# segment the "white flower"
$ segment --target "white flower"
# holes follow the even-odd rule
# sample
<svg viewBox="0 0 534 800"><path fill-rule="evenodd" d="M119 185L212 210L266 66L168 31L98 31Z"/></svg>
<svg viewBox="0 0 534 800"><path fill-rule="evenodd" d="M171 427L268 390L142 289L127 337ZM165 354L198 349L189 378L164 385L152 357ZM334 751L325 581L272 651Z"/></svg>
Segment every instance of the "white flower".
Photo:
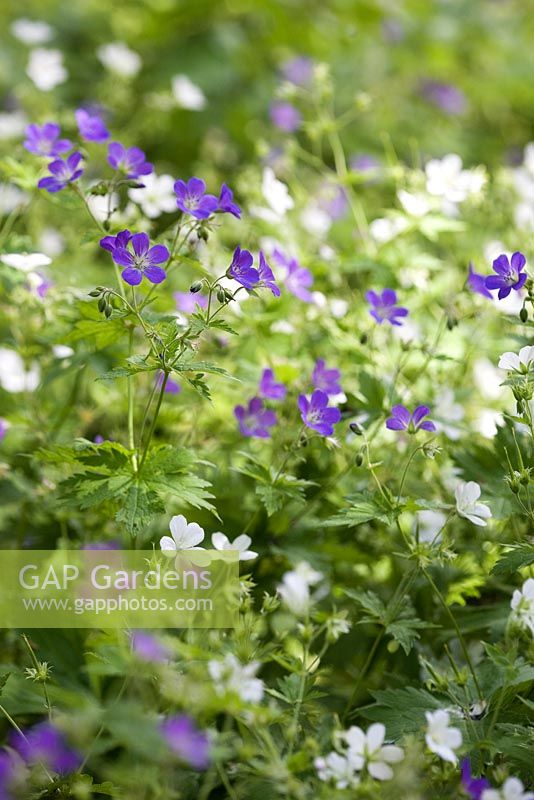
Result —
<svg viewBox="0 0 534 800"><path fill-rule="evenodd" d="M7 183L0 183L0 215L9 214L19 206L21 206L27 202L29 198L28 195L17 187Z"/></svg>
<svg viewBox="0 0 534 800"><path fill-rule="evenodd" d="M309 233L318 237L324 236L330 229L332 221L330 217L326 212L316 205L310 204L304 208L300 215L300 221L304 229Z"/></svg>
<svg viewBox="0 0 534 800"><path fill-rule="evenodd" d="M28 122L26 115L21 111L15 111L13 112L0 112L0 140L6 140L20 137L23 133Z"/></svg>
<svg viewBox="0 0 534 800"><path fill-rule="evenodd" d="M169 557L174 557L178 553L182 551L197 550L201 550L205 549L197 546L203 541L205 534L204 530L196 523L188 523L186 519L183 515L172 516L169 526L172 537L168 536L163 536L160 540L160 547L164 554Z"/></svg>
<svg viewBox="0 0 534 800"><path fill-rule="evenodd" d="M314 585L318 583L323 577L322 573L316 570L306 561L301 561L296 565L295 569L295 573L298 575L310 585Z"/></svg>
<svg viewBox="0 0 534 800"><path fill-rule="evenodd" d="M513 615L520 625L529 628L534 637L534 578L529 578L523 584L521 590L515 590L512 597L511 606L514 613Z"/></svg>
<svg viewBox="0 0 534 800"><path fill-rule="evenodd" d="M172 92L177 104L184 109L195 111L202 111L206 106L206 98L200 87L193 83L187 75L179 74L172 79Z"/></svg>
<svg viewBox="0 0 534 800"><path fill-rule="evenodd" d="M464 418L465 414L463 407L459 404L454 402L454 392L449 388L443 388L439 394L433 408L433 418L435 422L437 430L444 433L450 439L454 441L458 440L461 435L461 430L455 423L459 422Z"/></svg>
<svg viewBox="0 0 534 800"><path fill-rule="evenodd" d="M68 358L74 355L74 351L70 346L58 344L53 346L52 350L55 357L59 359L63 359Z"/></svg>
<svg viewBox="0 0 534 800"><path fill-rule="evenodd" d="M504 390L501 385L502 381L502 377L495 366L486 358L481 358L476 360L473 366L473 378L479 392L486 398L492 400L499 398L503 394Z"/></svg>
<svg viewBox="0 0 534 800"><path fill-rule="evenodd" d="M314 764L318 773L319 779L325 782L334 781L337 789L354 788L359 784L360 780L359 776L353 765L346 756L343 756L333 750L326 757L319 757L315 759Z"/></svg>
<svg viewBox="0 0 534 800"><path fill-rule="evenodd" d="M477 526L487 526L486 519L491 517L491 511L487 505L477 502L481 493L481 489L478 483L473 481L465 482L462 481L456 486L455 493L457 514L467 519Z"/></svg>
<svg viewBox="0 0 534 800"><path fill-rule="evenodd" d="M393 239L407 228L409 224L405 217L399 216L391 218L378 218L372 221L369 226L369 231L372 238L379 244L385 244Z"/></svg>
<svg viewBox="0 0 534 800"><path fill-rule="evenodd" d="M11 33L20 41L28 45L35 45L42 44L50 40L53 34L53 29L46 22L38 20L32 20L25 18L19 18L12 23L10 27Z"/></svg>
<svg viewBox="0 0 534 800"><path fill-rule="evenodd" d="M99 195L89 195L87 202L92 214L99 222L103 222L117 210L119 205L119 197L117 193L113 193L110 195L105 196Z"/></svg>
<svg viewBox="0 0 534 800"><path fill-rule="evenodd" d="M133 77L139 72L142 62L139 54L132 50L124 42L114 42L100 46L97 50L97 56L105 68L114 73L126 78Z"/></svg>
<svg viewBox="0 0 534 800"><path fill-rule="evenodd" d="M500 790L492 789L485 789L482 793L481 800L534 800L534 794L530 792L525 792L523 783L519 779L512 777L506 780Z"/></svg>
<svg viewBox="0 0 534 800"><path fill-rule="evenodd" d="M142 177L142 182L145 188L133 188L128 191L128 198L139 205L142 211L145 216L150 219L155 219L163 213L170 213L176 211L176 196L174 192L174 180L172 176L165 174L158 176L154 174L150 174Z"/></svg>
<svg viewBox="0 0 534 800"><path fill-rule="evenodd" d="M32 364L29 370L26 370L23 360L17 352L13 350L5 348L0 348L0 385L5 390L11 393L15 393L25 391L34 391L38 386L40 379L40 372L39 368L36 364Z"/></svg>
<svg viewBox="0 0 534 800"><path fill-rule="evenodd" d="M401 188L397 193L399 201L407 213L415 217L421 217L427 214L431 210L431 205L427 196L422 193L411 193Z"/></svg>
<svg viewBox="0 0 534 800"><path fill-rule="evenodd" d="M414 523L414 531L418 527L420 541L430 543L434 541L439 541L438 535L444 526L447 518L446 514L441 511L437 511L429 509L424 509L416 512Z"/></svg>
<svg viewBox="0 0 534 800"><path fill-rule="evenodd" d="M58 85L66 81L68 74L63 64L63 55L59 50L42 48L36 48L30 52L29 62L26 70L27 74L37 87L39 89L43 91L50 91Z"/></svg>
<svg viewBox="0 0 534 800"><path fill-rule="evenodd" d="M378 780L390 780L393 776L393 771L389 765L403 760L404 752L402 748L391 745L384 745L386 730L384 725L380 723L373 723L366 732L354 725L341 735L348 745L347 758L356 770L362 770L365 766L371 776Z"/></svg>
<svg viewBox="0 0 534 800"><path fill-rule="evenodd" d="M39 246L46 255L52 258L59 256L65 249L65 239L59 231L50 227L45 227L42 231L39 238L38 243Z"/></svg>
<svg viewBox="0 0 534 800"><path fill-rule="evenodd" d="M262 192L265 199L273 212L280 217L284 216L286 212L294 207L294 202L289 193L287 185L276 178L274 171L270 167L266 167L263 172L262 183Z"/></svg>
<svg viewBox="0 0 534 800"><path fill-rule="evenodd" d="M297 616L305 616L309 609L311 603L309 584L305 578L300 575L295 571L289 571L283 575L282 581L277 588L282 600L291 612Z"/></svg>
<svg viewBox="0 0 534 800"><path fill-rule="evenodd" d="M468 197L479 193L485 184L486 176L482 168L467 170L462 170L462 160L458 154L448 154L442 159L432 159L426 164L425 171L427 180L426 187L429 194L440 197L448 203L456 204L465 201Z"/></svg>
<svg viewBox="0 0 534 800"><path fill-rule="evenodd" d="M9 253L0 256L0 260L7 265L24 272L30 272L41 267L48 266L53 260L49 257L41 253Z"/></svg>
<svg viewBox="0 0 534 800"><path fill-rule="evenodd" d="M525 346L520 349L519 354L516 354L508 351L501 355L498 365L499 369L512 370L524 374L528 372L530 363L534 361L534 346Z"/></svg>
<svg viewBox="0 0 534 800"><path fill-rule="evenodd" d="M264 682L255 676L260 666L260 662L254 662L244 665L232 654L227 654L223 661L212 660L208 664L208 671L215 684L215 689L219 695L229 691L235 693L245 702L260 703L263 697L264 691Z"/></svg>
<svg viewBox="0 0 534 800"><path fill-rule="evenodd" d="M425 738L426 743L430 750L438 755L442 760L450 762L454 764L457 763L457 757L454 751L460 747L462 743L462 735L460 730L450 726L450 717L447 711L440 709L434 712L426 712L427 728Z"/></svg>
<svg viewBox="0 0 534 800"><path fill-rule="evenodd" d="M246 561L251 560L257 557L257 553L248 549L252 540L248 535L244 534L239 535L232 544L224 533L220 532L216 532L212 534L212 544L215 549L221 551L233 551L237 550L239 553L239 561Z"/></svg>

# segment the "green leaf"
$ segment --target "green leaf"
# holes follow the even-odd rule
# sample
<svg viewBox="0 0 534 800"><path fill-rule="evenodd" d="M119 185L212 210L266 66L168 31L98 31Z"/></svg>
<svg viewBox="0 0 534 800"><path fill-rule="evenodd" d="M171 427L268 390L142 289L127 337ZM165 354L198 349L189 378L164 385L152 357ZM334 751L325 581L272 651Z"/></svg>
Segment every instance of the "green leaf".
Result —
<svg viewBox="0 0 534 800"><path fill-rule="evenodd" d="M359 713L367 719L382 723L386 726L388 735L394 740L408 734L420 734L425 722L425 712L448 706L451 702L448 697L430 693L425 690L413 687L389 689L372 692L375 703L359 709Z"/></svg>
<svg viewBox="0 0 534 800"><path fill-rule="evenodd" d="M347 497L348 508L344 508L335 515L323 523L328 527L354 527L363 523L374 520L392 524L394 518L392 508L386 508L384 499L377 496L369 492L362 492L358 494Z"/></svg>
<svg viewBox="0 0 534 800"><path fill-rule="evenodd" d="M503 575L509 573L515 572L534 563L534 547L527 545L515 547L507 552L493 567L492 573L496 575Z"/></svg>

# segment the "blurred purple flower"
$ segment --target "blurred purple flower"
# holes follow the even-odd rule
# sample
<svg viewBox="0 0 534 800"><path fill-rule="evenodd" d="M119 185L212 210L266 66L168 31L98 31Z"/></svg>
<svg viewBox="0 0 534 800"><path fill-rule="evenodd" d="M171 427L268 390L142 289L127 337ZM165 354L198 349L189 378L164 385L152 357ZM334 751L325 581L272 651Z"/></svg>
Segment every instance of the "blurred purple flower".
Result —
<svg viewBox="0 0 534 800"><path fill-rule="evenodd" d="M476 273L472 261L469 264L469 272L467 280L467 283L471 291L487 298L492 299L492 296L490 292L486 287L485 280L486 282L486 276Z"/></svg>
<svg viewBox="0 0 534 800"><path fill-rule="evenodd" d="M117 248L125 249L133 236L129 230L125 229L114 235L109 235L102 238L99 243L102 248L112 253Z"/></svg>
<svg viewBox="0 0 534 800"><path fill-rule="evenodd" d="M12 744L26 762L31 764L39 762L58 774L65 774L75 771L81 763L81 757L68 745L62 732L49 722L42 722L32 728L23 735L17 732L13 735Z"/></svg>
<svg viewBox="0 0 534 800"><path fill-rule="evenodd" d="M164 245L155 245L151 247L148 235L144 233L133 234L128 244L132 245L133 253L124 246L117 246L112 252L113 261L124 268L121 276L126 283L133 286L140 284L144 276L153 284L158 284L166 279L166 271L158 265L167 261L171 255Z"/></svg>
<svg viewBox="0 0 534 800"><path fill-rule="evenodd" d="M60 133L60 126L55 123L46 123L41 126L35 124L31 124L26 127L25 132L26 138L23 145L28 151L37 155L49 157L56 157L72 148L72 142L67 139L59 139Z"/></svg>
<svg viewBox="0 0 534 800"><path fill-rule="evenodd" d="M329 400L328 394L320 389L315 389L309 400L304 394L299 396L298 401L298 407L301 413L301 417L305 425L324 436L331 436L334 431L333 425L339 422L341 418L341 411L337 408L328 406Z"/></svg>
<svg viewBox="0 0 534 800"><path fill-rule="evenodd" d="M304 56L298 56L284 62L281 69L282 75L284 79L298 86L304 86L309 84L313 77L313 67L314 63L311 58Z"/></svg>
<svg viewBox="0 0 534 800"><path fill-rule="evenodd" d="M428 431L434 431L437 429L432 421L423 419L430 413L430 409L426 406L422 405L416 407L412 415L404 405L394 405L391 410L391 416L386 421L386 427L391 430L399 431L404 430L411 434L415 433L420 429Z"/></svg>
<svg viewBox="0 0 534 800"><path fill-rule="evenodd" d="M186 715L178 715L166 719L162 724L160 730L170 749L182 760L197 770L205 770L210 764L210 743L206 733L198 729L194 721Z"/></svg>
<svg viewBox="0 0 534 800"><path fill-rule="evenodd" d="M261 397L274 400L283 400L287 393L287 387L282 383L276 383L274 376L273 369L267 368L263 370L259 385L259 393Z"/></svg>
<svg viewBox="0 0 534 800"><path fill-rule="evenodd" d="M265 408L263 402L260 397L254 397L249 402L247 407L239 405L234 408L234 414L238 422L240 431L244 436L258 438L270 438L270 433L268 429L276 424L277 420L275 412Z"/></svg>
<svg viewBox="0 0 534 800"><path fill-rule="evenodd" d="M169 377L167 380L165 387L165 393L176 395L182 392L181 386L175 381ZM164 373L160 372L157 379L157 383L158 389L162 385L164 378Z"/></svg>
<svg viewBox="0 0 534 800"><path fill-rule="evenodd" d="M307 290L313 285L313 277L310 271L300 265L298 261L294 258L288 258L280 251L276 249L273 252L272 257L276 264L286 270L286 275L284 281L285 286L289 292L304 302L313 303L313 295Z"/></svg>
<svg viewBox="0 0 534 800"><path fill-rule="evenodd" d="M346 193L343 187L330 181L325 181L319 191L318 205L334 221L340 219L346 214L348 207L348 202Z"/></svg>
<svg viewBox="0 0 534 800"><path fill-rule="evenodd" d="M459 115L466 112L468 105L467 100L463 92L453 85L436 81L429 80L424 82L421 89L422 94L425 99L440 109L445 113L451 115Z"/></svg>
<svg viewBox="0 0 534 800"><path fill-rule="evenodd" d="M483 791L490 788L490 782L485 778L472 778L470 759L464 759L461 764L461 783L464 790L468 793L472 800L481 800Z"/></svg>
<svg viewBox="0 0 534 800"><path fill-rule="evenodd" d="M269 265L268 264L262 251L259 251L259 266L258 271L259 273L260 285L271 290L272 294L277 297L281 296L281 292L275 281L274 275Z"/></svg>
<svg viewBox="0 0 534 800"><path fill-rule="evenodd" d="M403 40L405 36L404 26L399 19L391 18L383 19L382 26L382 35L385 41L389 43L397 43Z"/></svg>
<svg viewBox="0 0 534 800"><path fill-rule="evenodd" d="M9 427L9 425L5 419L4 418L0 418L0 440L1 442L4 438Z"/></svg>
<svg viewBox="0 0 534 800"><path fill-rule="evenodd" d="M94 542L83 545L81 549L89 551L112 551L121 549L121 546L119 542L111 540L106 542Z"/></svg>
<svg viewBox="0 0 534 800"><path fill-rule="evenodd" d="M197 305L203 309L207 308L208 302L208 298L204 295L199 293L185 292L175 292L173 295L178 310L184 313L194 313Z"/></svg>
<svg viewBox="0 0 534 800"><path fill-rule="evenodd" d="M287 102L277 101L271 104L269 113L271 121L277 128L287 133L291 133L297 130L300 126L302 119L300 112L291 104Z"/></svg>
<svg viewBox="0 0 534 800"><path fill-rule="evenodd" d="M164 663L168 661L170 657L170 652L167 647L160 642L157 638L143 631L135 631L132 635L131 641L132 645L132 650L138 658L144 661L160 663Z"/></svg>
<svg viewBox="0 0 534 800"><path fill-rule="evenodd" d="M124 173L126 178L132 179L136 179L143 175L147 175L153 172L153 164L146 161L145 153L140 149L136 147L125 148L120 142L111 142L108 147L108 162L113 169Z"/></svg>
<svg viewBox="0 0 534 800"><path fill-rule="evenodd" d="M350 163L350 169L357 172L363 172L374 171L380 167L380 163L377 158L369 154L363 153L352 156Z"/></svg>
<svg viewBox="0 0 534 800"><path fill-rule="evenodd" d="M206 186L204 181L196 177L192 177L187 183L182 180L177 180L174 185L174 189L177 199L177 206L183 213L188 214L198 219L206 219L217 210L220 201L213 195L205 193Z"/></svg>
<svg viewBox="0 0 534 800"><path fill-rule="evenodd" d="M241 208L234 202L232 190L228 187L226 183L223 183L221 187L217 210L226 213L230 213L240 220L241 216Z"/></svg>
<svg viewBox="0 0 534 800"><path fill-rule="evenodd" d="M526 264L526 257L520 252L514 252L510 261L507 255L503 254L499 255L493 262L493 269L496 274L486 277L485 282L486 289L492 290L499 289L497 298L502 299L508 296L512 289L519 291L523 286L527 279L527 274L523 271Z"/></svg>
<svg viewBox="0 0 534 800"><path fill-rule="evenodd" d="M342 373L337 369L327 369L323 359L318 359L313 370L311 381L315 389L320 389L328 395L336 395L341 393L342 389L339 382Z"/></svg>
<svg viewBox="0 0 534 800"><path fill-rule="evenodd" d="M408 315L408 311L406 308L397 306L397 296L395 291L391 289L384 289L380 295L372 291L368 291L365 296L366 300L370 305L369 314L380 324L385 321L399 327L402 323L399 319Z"/></svg>
<svg viewBox="0 0 534 800"><path fill-rule="evenodd" d="M40 179L37 185L39 189L44 189L50 193L54 193L63 189L69 184L75 181L82 175L84 170L78 167L82 157L81 153L75 152L69 156L64 160L60 158L51 162L48 166L51 175Z"/></svg>
<svg viewBox="0 0 534 800"><path fill-rule="evenodd" d="M41 273L35 272L32 277L32 281L29 288L31 292L41 299L44 299L49 290L54 285L52 281L48 279Z"/></svg>
<svg viewBox="0 0 534 800"><path fill-rule="evenodd" d="M81 137L87 141L102 143L110 138L110 134L106 127L102 118L97 112L91 112L81 108L75 111L75 117Z"/></svg>

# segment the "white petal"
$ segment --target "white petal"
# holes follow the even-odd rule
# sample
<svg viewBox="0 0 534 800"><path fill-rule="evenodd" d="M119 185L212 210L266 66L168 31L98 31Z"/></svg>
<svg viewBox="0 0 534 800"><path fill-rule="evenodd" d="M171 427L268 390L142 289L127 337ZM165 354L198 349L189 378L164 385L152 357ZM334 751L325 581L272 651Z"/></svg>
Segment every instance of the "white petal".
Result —
<svg viewBox="0 0 534 800"><path fill-rule="evenodd" d="M381 748L385 738L386 730L384 725L380 723L374 723L368 729L366 737L368 750L372 753Z"/></svg>
<svg viewBox="0 0 534 800"><path fill-rule="evenodd" d="M183 515L177 515L172 517L169 524L169 529L178 547L180 549L183 538L185 532L187 528L187 521Z"/></svg>
<svg viewBox="0 0 534 800"><path fill-rule="evenodd" d="M228 537L224 533L220 532L213 533L211 538L213 547L220 551L228 549L230 544Z"/></svg>
<svg viewBox="0 0 534 800"><path fill-rule="evenodd" d="M529 365L534 359L534 346L525 346L519 350L519 360L522 364Z"/></svg>
<svg viewBox="0 0 534 800"><path fill-rule="evenodd" d="M173 556L176 552L176 543L171 537L167 536L163 536L160 540L160 547L162 551L163 551L165 555Z"/></svg>
<svg viewBox="0 0 534 800"><path fill-rule="evenodd" d="M381 748L381 756L386 762L391 763L396 763L402 761L404 758L404 750L400 747L392 745L387 745Z"/></svg>
<svg viewBox="0 0 534 800"><path fill-rule="evenodd" d="M393 770L386 763L382 762L370 762L368 765L368 770L370 775L376 779L381 780L390 780L393 776Z"/></svg>
<svg viewBox="0 0 534 800"><path fill-rule="evenodd" d="M343 737L347 743L350 750L354 752L354 754L359 754L364 752L366 741L365 735L362 729L356 726L351 726L345 733Z"/></svg>
<svg viewBox="0 0 534 800"><path fill-rule="evenodd" d="M516 353L510 352L506 352L502 354L498 363L498 367L501 369L510 370L520 370L520 359Z"/></svg>
<svg viewBox="0 0 534 800"><path fill-rule="evenodd" d="M245 534L240 534L234 541L232 546L240 551L244 551L248 549L248 548L252 542L251 538Z"/></svg>
<svg viewBox="0 0 534 800"><path fill-rule="evenodd" d="M484 520L479 517L469 513L464 512L460 515L467 519L474 524L478 526L483 527L487 526L487 524Z"/></svg>
<svg viewBox="0 0 534 800"><path fill-rule="evenodd" d="M240 561L245 561L252 560L258 557L258 553L257 553L253 551L247 550L241 552L239 558Z"/></svg>
<svg viewBox="0 0 534 800"><path fill-rule="evenodd" d="M203 541L205 534L204 530L196 523L189 523L183 537L183 545L185 549L194 549L199 543Z"/></svg>

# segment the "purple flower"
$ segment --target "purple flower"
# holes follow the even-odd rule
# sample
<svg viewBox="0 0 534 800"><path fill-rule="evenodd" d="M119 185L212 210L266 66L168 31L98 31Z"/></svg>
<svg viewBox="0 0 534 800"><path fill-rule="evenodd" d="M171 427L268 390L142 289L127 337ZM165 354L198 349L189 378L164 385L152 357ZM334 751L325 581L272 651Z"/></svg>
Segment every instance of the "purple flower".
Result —
<svg viewBox="0 0 534 800"><path fill-rule="evenodd" d="M340 371L336 369L327 369L323 359L318 359L313 370L311 381L315 389L320 389L328 395L336 395L341 393L342 389L339 383L341 375Z"/></svg>
<svg viewBox="0 0 534 800"><path fill-rule="evenodd" d="M292 104L285 102L273 102L270 107L270 118L272 123L281 130L287 133L291 133L297 130L300 126L302 118L300 113Z"/></svg>
<svg viewBox="0 0 534 800"><path fill-rule="evenodd" d="M469 264L469 272L467 280L467 284L471 291L487 298L492 299L492 295L486 287L486 276L476 273L472 261Z"/></svg>
<svg viewBox="0 0 534 800"><path fill-rule="evenodd" d="M274 275L266 260L262 250L259 253L259 273L260 285L271 290L274 296L279 297L281 292L275 281Z"/></svg>
<svg viewBox="0 0 534 800"><path fill-rule="evenodd" d="M247 289L252 289L258 285L260 278L259 272L253 265L253 257L249 250L242 249L238 245L234 252L231 264L228 270L228 275L234 279Z"/></svg>
<svg viewBox="0 0 534 800"><path fill-rule="evenodd" d="M133 651L137 657L144 661L160 663L164 663L168 661L170 657L170 650L153 636L143 631L137 631L133 633L131 641Z"/></svg>
<svg viewBox="0 0 534 800"><path fill-rule="evenodd" d="M422 405L416 407L412 415L404 405L394 405L391 410L392 416L386 420L386 427L391 430L399 431L404 430L411 434L415 433L420 429L428 431L436 431L434 423L429 420L422 421L430 413L430 409L426 406Z"/></svg>
<svg viewBox="0 0 534 800"><path fill-rule="evenodd" d="M486 276L485 283L486 289L492 290L499 289L497 298L502 299L508 296L513 288L518 292L525 283L527 279L527 274L523 271L526 264L526 257L520 252L513 252L510 262L506 254L499 255L493 262L493 269L497 275Z"/></svg>
<svg viewBox="0 0 534 800"><path fill-rule="evenodd" d="M304 302L313 303L313 295L307 290L313 285L313 277L310 271L300 265L298 261L294 258L288 258L280 251L276 249L272 255L274 261L286 270L286 276L284 280L286 289L292 294Z"/></svg>
<svg viewBox="0 0 534 800"><path fill-rule="evenodd" d="M298 86L304 86L310 83L313 77L313 62L311 58L303 56L299 56L286 61L282 66L282 76L288 81Z"/></svg>
<svg viewBox="0 0 534 800"><path fill-rule="evenodd" d="M210 762L210 746L208 737L205 732L198 729L194 721L186 715L179 715L166 719L162 724L160 730L170 749L189 765L198 770L205 770Z"/></svg>
<svg viewBox="0 0 534 800"><path fill-rule="evenodd" d="M356 172L367 172L377 170L380 166L379 161L372 155L364 153L360 153L352 157L350 161L350 169Z"/></svg>
<svg viewBox="0 0 534 800"><path fill-rule="evenodd" d="M105 142L111 136L105 125L101 117L98 113L88 111L84 109L79 109L75 111L75 117L81 137L87 141L91 141L99 143Z"/></svg>
<svg viewBox="0 0 534 800"><path fill-rule="evenodd" d="M52 281L48 279L41 273L35 272L32 277L32 280L29 287L29 290L41 299L44 299L49 290L54 285Z"/></svg>
<svg viewBox="0 0 534 800"><path fill-rule="evenodd" d="M463 759L461 766L461 783L463 788L470 796L474 800L481 800L483 791L490 788L490 782L485 778L472 778L470 759Z"/></svg>
<svg viewBox="0 0 534 800"><path fill-rule="evenodd" d="M178 310L184 313L192 313L196 311L196 305L203 309L207 308L208 302L208 298L204 295L200 293L184 292L175 292L173 295Z"/></svg>
<svg viewBox="0 0 534 800"><path fill-rule="evenodd" d="M254 397L249 402L247 408L239 405L234 408L234 415L238 421L240 432L245 436L259 438L270 438L269 428L276 424L277 420L275 412L265 408L262 400L258 397Z"/></svg>
<svg viewBox="0 0 534 800"><path fill-rule="evenodd" d="M328 395L320 389L315 389L311 396L310 400L304 395L300 395L298 399L298 406L301 413L301 417L305 425L324 436L331 436L334 431L333 425L340 421L341 417L341 413L338 408L328 406L329 399Z"/></svg>
<svg viewBox="0 0 534 800"><path fill-rule="evenodd" d="M117 248L125 249L133 236L129 230L125 229L114 235L109 235L101 239L99 243L102 248L112 253Z"/></svg>
<svg viewBox="0 0 534 800"><path fill-rule="evenodd" d="M108 162L112 168L125 174L126 178L132 179L136 179L143 175L147 175L153 172L153 164L146 161L145 153L140 149L136 147L126 148L118 142L111 142L108 147Z"/></svg>
<svg viewBox="0 0 534 800"><path fill-rule="evenodd" d="M340 219L346 214L348 207L348 202L346 193L344 188L330 181L325 181L320 189L318 203L319 207L334 221Z"/></svg>
<svg viewBox="0 0 534 800"><path fill-rule="evenodd" d="M182 390L180 385L175 381L169 377L167 380L165 387L165 393L175 395L180 394ZM164 378L164 373L160 372L157 379L157 386L161 388Z"/></svg>
<svg viewBox="0 0 534 800"><path fill-rule="evenodd" d="M69 156L66 160L60 158L51 162L48 166L51 176L43 177L38 183L38 188L44 189L50 193L54 193L63 189L69 184L78 179L83 173L83 169L77 167L82 159L81 153L75 152Z"/></svg>
<svg viewBox="0 0 534 800"><path fill-rule="evenodd" d="M83 545L82 550L95 551L110 551L117 550L121 549L121 545L119 542L111 540L113 541L101 542L94 542Z"/></svg>
<svg viewBox="0 0 534 800"><path fill-rule="evenodd" d="M41 722L23 735L17 732L13 736L12 743L24 760L30 764L40 762L53 771L60 774L70 773L77 769L81 761L81 756L69 747L62 732L49 722Z"/></svg>
<svg viewBox="0 0 534 800"><path fill-rule="evenodd" d="M241 218L241 208L234 202L232 190L228 187L226 183L223 183L221 187L217 210L226 213L232 214L239 219Z"/></svg>
<svg viewBox="0 0 534 800"><path fill-rule="evenodd" d="M3 418L0 418L0 440L1 442L4 438L6 434L9 427L9 423Z"/></svg>
<svg viewBox="0 0 534 800"><path fill-rule="evenodd" d="M395 291L391 289L384 289L380 295L372 291L368 291L365 296L367 301L371 307L369 312L374 319L380 324L385 321L389 321L392 325L399 326L402 324L398 318L408 316L408 311L406 308L397 306L397 296Z"/></svg>
<svg viewBox="0 0 534 800"><path fill-rule="evenodd" d="M422 86L421 91L424 98L447 114L452 115L456 115L463 114L467 109L467 100L463 92L453 85L435 81L425 81Z"/></svg>
<svg viewBox="0 0 534 800"><path fill-rule="evenodd" d="M168 249L162 245L155 245L151 247L148 235L144 233L133 234L129 243L133 249L133 253L124 246L117 246L112 252L113 261L123 267L122 276L124 281L133 286L140 284L144 275L152 284L160 284L166 277L166 271L158 265L167 261L170 255Z"/></svg>
<svg viewBox="0 0 534 800"><path fill-rule="evenodd" d="M177 206L184 214L189 214L197 219L206 219L217 210L220 201L213 195L204 193L206 186L204 181L196 177L192 177L187 183L182 180L177 180L174 185L174 190L177 197Z"/></svg>
<svg viewBox="0 0 534 800"><path fill-rule="evenodd" d="M282 383L276 383L274 376L273 369L267 368L263 370L259 385L259 392L260 396L266 398L274 400L282 400L285 398L287 391L286 386Z"/></svg>
<svg viewBox="0 0 534 800"><path fill-rule="evenodd" d="M28 151L37 155L49 157L56 157L72 148L72 144L70 140L66 139L59 139L60 131L60 126L55 123L46 123L41 126L34 124L28 125L25 130L26 139L23 145Z"/></svg>

